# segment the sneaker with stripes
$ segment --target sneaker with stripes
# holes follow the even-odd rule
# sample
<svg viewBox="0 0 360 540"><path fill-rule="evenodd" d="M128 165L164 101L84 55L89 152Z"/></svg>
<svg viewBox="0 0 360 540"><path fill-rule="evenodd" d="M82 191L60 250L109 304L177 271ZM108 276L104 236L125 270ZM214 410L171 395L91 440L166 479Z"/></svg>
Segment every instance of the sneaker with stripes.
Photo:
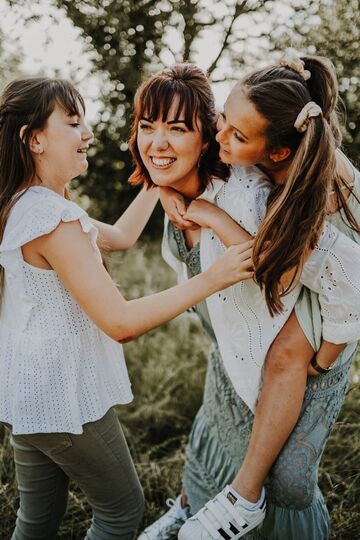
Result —
<svg viewBox="0 0 360 540"><path fill-rule="evenodd" d="M228 485L224 490L217 495L202 508L192 517L188 519L180 529L178 539L183 540L238 540L262 523L265 517L266 505L265 497L257 509L251 510L244 507Z"/></svg>

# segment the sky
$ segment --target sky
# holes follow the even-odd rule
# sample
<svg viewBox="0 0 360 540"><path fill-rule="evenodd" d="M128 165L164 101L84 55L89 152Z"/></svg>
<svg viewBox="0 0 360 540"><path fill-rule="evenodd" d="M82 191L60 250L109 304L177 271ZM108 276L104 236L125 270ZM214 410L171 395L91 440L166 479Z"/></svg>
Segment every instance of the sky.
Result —
<svg viewBox="0 0 360 540"><path fill-rule="evenodd" d="M34 0L30 8L9 8L5 0L0 0L0 30L5 38L3 44L6 50L18 53L21 59L21 71L27 74L37 74L41 72L46 75L70 79L84 96L86 103L88 120L94 124L98 119L99 102L97 98L101 82L100 75L89 75L91 63L91 54L84 52L82 39L79 31L66 16L64 12L53 6L51 0ZM236 22L238 33L252 34L252 40L246 40L247 53L252 51L262 40L257 36L261 31L270 32L275 24L280 25L282 20L291 19L291 8L282 0L273 0L271 21L263 18L250 25L246 15L241 17ZM196 51L192 58L200 67L206 70L219 52L221 35L212 26L196 43ZM212 85L218 107L222 107L233 85L233 80ZM214 0L204 0L206 6L210 7L220 17L224 17L229 13L225 3ZM169 28L166 39L171 42L171 48L181 50L182 42L176 30ZM231 66L225 64L227 60L223 59L215 73L219 79L225 75L222 66L231 74ZM160 58L165 66L173 64L175 60L172 55L164 50ZM236 0L227 0L228 4L232 2L235 6ZM28 17L34 17L31 21L26 23Z"/></svg>
<svg viewBox="0 0 360 540"><path fill-rule="evenodd" d="M39 0L33 4L30 11L16 8L10 10L4 0L0 0L0 10L1 14L0 27L5 37L4 44L6 51L19 53L21 60L20 70L28 74L37 74L41 72L49 76L56 76L71 79L83 94L87 105L87 113L90 120L95 122L99 105L96 101L100 82L96 76L89 77L89 71L91 64L91 56L83 51L82 39L79 32L61 10L53 7L50 0ZM212 32L199 43L195 60L198 65L205 70L209 64L209 59L216 57L220 44ZM213 88L218 105L222 106L233 83L226 83L215 84ZM173 57L168 53L164 53L162 59L165 65L169 65L174 62ZM177 36L175 32L169 34L173 48L180 47L180 43L176 44ZM219 14L225 13L221 3L216 2L217 8ZM25 24L27 17L36 15L41 17ZM52 19L50 15L55 15L56 23Z"/></svg>

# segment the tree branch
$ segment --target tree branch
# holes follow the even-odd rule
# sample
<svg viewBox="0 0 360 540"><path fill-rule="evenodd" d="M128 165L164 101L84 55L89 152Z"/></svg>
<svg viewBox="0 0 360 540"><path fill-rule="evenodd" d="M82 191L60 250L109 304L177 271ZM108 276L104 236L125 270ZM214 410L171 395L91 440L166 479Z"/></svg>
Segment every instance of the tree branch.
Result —
<svg viewBox="0 0 360 540"><path fill-rule="evenodd" d="M219 52L217 56L207 70L209 75L215 70L216 66L228 44L228 41L230 37L232 32L233 26L238 16L244 12L244 8L246 4L246 0L240 1L242 2L237 2L235 8L234 13L231 20L228 28L225 34L223 42Z"/></svg>

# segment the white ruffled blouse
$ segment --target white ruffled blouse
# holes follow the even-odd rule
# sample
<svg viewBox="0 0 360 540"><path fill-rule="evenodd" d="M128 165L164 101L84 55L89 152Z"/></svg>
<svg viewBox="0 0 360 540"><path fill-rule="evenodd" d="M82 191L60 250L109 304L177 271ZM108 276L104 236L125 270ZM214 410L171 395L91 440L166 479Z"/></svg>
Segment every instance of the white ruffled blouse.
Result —
<svg viewBox="0 0 360 540"><path fill-rule="evenodd" d="M208 311L224 364L236 391L249 407L254 412L259 391L263 364L269 347L288 318L295 305L302 285L318 293L321 309L323 338L333 343L345 343L358 340L360 336L360 247L327 221L316 247L305 263L298 285L288 294L282 298L284 309L281 314L271 317L266 305L264 294L253 280L244 281L211 296L207 300ZM208 200L223 209L250 234L255 236L265 215L267 200L271 187L266 176L256 167L233 166L229 181L215 180L200 197ZM221 241L211 229L202 228L200 247L201 268L204 272L225 249ZM164 258L177 272L179 280L187 279L187 267L173 256L168 245L168 229L166 220L162 249Z"/></svg>
<svg viewBox="0 0 360 540"><path fill-rule="evenodd" d="M83 432L83 424L101 418L112 405L131 402L133 396L121 344L117 343L98 328L64 287L55 271L37 268L25 262L22 256L21 246L38 237L53 232L60 222L79 221L84 232L88 234L95 251L100 256L96 241L98 231L92 224L87 214L78 206L45 187L32 187L25 192L15 204L11 211L0 247L0 263L5 269L4 287L0 311L0 420L11 424L14 434L65 432L79 434Z"/></svg>

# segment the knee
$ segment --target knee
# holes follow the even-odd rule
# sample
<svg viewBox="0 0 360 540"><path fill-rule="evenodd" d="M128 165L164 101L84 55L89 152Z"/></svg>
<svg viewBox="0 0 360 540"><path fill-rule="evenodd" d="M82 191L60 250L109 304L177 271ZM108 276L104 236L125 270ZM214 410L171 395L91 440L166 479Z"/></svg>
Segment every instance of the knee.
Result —
<svg viewBox="0 0 360 540"><path fill-rule="evenodd" d="M272 344L267 354L264 367L265 373L268 377L273 376L277 376L284 373L306 370L311 357L309 357L308 352L304 352L296 339L286 339L279 335Z"/></svg>
<svg viewBox="0 0 360 540"><path fill-rule="evenodd" d="M133 537L141 522L144 511L144 496L141 486L135 489L128 496L125 505L123 501L113 501L113 504L105 509L93 508L93 522L91 527L87 534L86 539L93 540L100 538L133 538Z"/></svg>

